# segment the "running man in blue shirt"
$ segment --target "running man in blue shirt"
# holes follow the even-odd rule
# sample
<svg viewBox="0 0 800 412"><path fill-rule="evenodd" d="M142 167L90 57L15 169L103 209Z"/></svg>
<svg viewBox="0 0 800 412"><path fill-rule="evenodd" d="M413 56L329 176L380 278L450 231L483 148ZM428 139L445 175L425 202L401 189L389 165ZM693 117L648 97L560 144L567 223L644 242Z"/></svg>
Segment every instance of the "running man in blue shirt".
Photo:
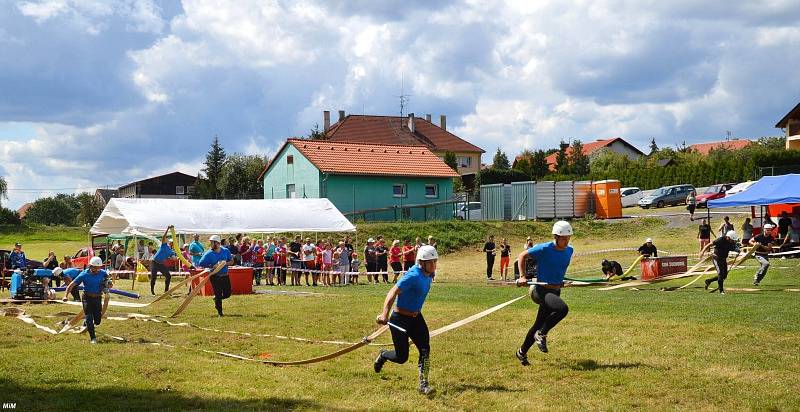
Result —
<svg viewBox="0 0 800 412"><path fill-rule="evenodd" d="M216 274L211 274L210 282L214 291L214 295L215 307L220 317L224 316L222 309L222 300L227 299L231 294L231 286L227 266L233 265L233 256L230 250L221 246L221 238L217 235L212 235L209 239L211 243L211 247L204 253L197 266L210 269L215 267L219 261L226 262L226 265L219 270Z"/></svg>
<svg viewBox="0 0 800 412"><path fill-rule="evenodd" d="M83 284L84 290L82 302L85 316L85 322L90 338L90 343L96 344L95 326L100 325L102 318L102 302L101 297L105 289L113 287L106 271L101 269L103 264L101 258L96 256L90 259L89 267L74 278L67 287L65 294L62 300L66 302L72 290Z"/></svg>
<svg viewBox="0 0 800 412"><path fill-rule="evenodd" d="M521 276L517 281L517 286L521 287L528 285L524 269L527 258L536 258L538 265L537 280L535 284L530 287L530 294L532 299L539 307L535 322L528 332L522 345L515 354L523 366L528 366L527 352L535 342L538 348L544 353L548 352L546 341L547 333L560 322L568 314L568 306L560 297L560 290L573 253L573 248L568 244L573 233L571 225L565 221L559 221L554 224L552 231L555 239L551 242L538 244L521 253L517 262Z"/></svg>
<svg viewBox="0 0 800 412"><path fill-rule="evenodd" d="M382 311L376 318L376 322L383 325L390 324L395 351L381 350L374 363L374 372L379 373L387 360L401 365L409 359L409 338L415 344L419 351L418 367L419 371L419 392L426 395L433 391L428 382L430 345L429 344L429 331L421 311L423 305L431 286L432 279L435 274L438 258L438 253L433 246L426 245L419 248L417 255L417 264L407 271L404 275L390 290L387 294ZM397 305L393 312L389 313L397 297Z"/></svg>
<svg viewBox="0 0 800 412"><path fill-rule="evenodd" d="M171 257L176 255L173 249L167 239L167 233L175 226L171 225L167 227L161 239L161 244L158 250L153 257L151 264L150 285L152 295L155 295L154 289L158 272L161 272L165 277L165 293L168 291L171 279L171 274L167 265L167 260Z"/></svg>

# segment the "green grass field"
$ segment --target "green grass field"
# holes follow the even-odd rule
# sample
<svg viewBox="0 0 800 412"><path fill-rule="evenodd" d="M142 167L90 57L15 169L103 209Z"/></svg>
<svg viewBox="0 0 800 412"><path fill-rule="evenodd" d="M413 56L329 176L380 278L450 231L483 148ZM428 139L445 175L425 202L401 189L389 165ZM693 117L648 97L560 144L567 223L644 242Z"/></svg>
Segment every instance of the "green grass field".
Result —
<svg viewBox="0 0 800 412"><path fill-rule="evenodd" d="M549 334L550 354L530 350L530 367L522 367L513 355L535 317L536 307L528 298L432 340L431 382L437 391L431 398L416 394L416 349L406 365L387 364L380 376L371 370L378 347L363 348L330 361L307 366L275 367L226 358L187 349L174 349L138 343L120 343L104 337L99 345L89 346L87 335L48 335L11 317L0 319L0 392L1 402L16 402L17 410L190 410L203 409L226 410L471 410L600 409L799 410L800 316L798 303L800 283L798 260L773 260L773 267L757 293L738 290L749 287L755 267L753 260L729 275L727 296L705 293L701 282L681 291L663 292L660 287L683 285L688 279L646 286L635 290L599 291L593 288L568 288L562 295L571 308L568 317ZM211 299L199 297L177 320L224 330L354 342L375 330L374 319L381 307L388 285L363 285L331 288L289 287L281 290L317 292L316 296L249 295L232 297L225 302L227 318L216 318ZM528 233L538 241L546 240L549 223L484 223L469 227L471 239L461 239L453 232L452 241L466 246L441 258L440 269L424 309L427 324L433 330L525 293L523 289L486 285L483 256L475 239L490 234L509 237L515 255ZM104 320L98 331L135 341L158 342L279 360L296 360L332 352L342 346L210 332L147 322ZM636 247L649 235L660 248L675 253L696 253L693 225L648 218L609 223L587 220L576 222L575 253L608 248ZM597 277L600 259L614 258L626 266L636 257L632 251L578 256L569 269L576 276ZM65 305L22 305L40 324L51 326L78 308ZM176 298L138 312L168 316L180 302ZM359 225L359 238L383 230L393 230L389 226ZM420 237L434 230L459 231L459 225L438 227L417 225ZM109 315L138 311L110 307ZM131 281L120 281L116 286L128 289ZM145 285L136 284L138 293L148 292ZM386 334L378 342L390 342Z"/></svg>

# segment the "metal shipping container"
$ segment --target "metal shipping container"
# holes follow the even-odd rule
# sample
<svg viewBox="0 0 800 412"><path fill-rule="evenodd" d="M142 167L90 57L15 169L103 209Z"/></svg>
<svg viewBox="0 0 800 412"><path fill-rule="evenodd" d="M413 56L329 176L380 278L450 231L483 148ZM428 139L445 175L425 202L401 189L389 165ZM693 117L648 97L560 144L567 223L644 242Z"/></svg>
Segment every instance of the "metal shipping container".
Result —
<svg viewBox="0 0 800 412"><path fill-rule="evenodd" d="M579 181L574 183L574 217L583 217L590 213L594 213L592 190L592 181Z"/></svg>
<svg viewBox="0 0 800 412"><path fill-rule="evenodd" d="M511 185L512 198L511 203L512 207L511 216L511 220L527 220L536 219L537 216L535 206L536 182L530 181L523 182L512 182Z"/></svg>
<svg viewBox="0 0 800 412"><path fill-rule="evenodd" d="M574 195L573 188L574 181L560 181L555 183L555 215L559 218L568 218L573 216L574 212L574 208L573 199Z"/></svg>
<svg viewBox="0 0 800 412"><path fill-rule="evenodd" d="M505 216L505 204L503 184L493 184L489 185L483 185L480 187L481 199L481 212L482 220L503 220Z"/></svg>
<svg viewBox="0 0 800 412"><path fill-rule="evenodd" d="M555 218L555 182L551 181L538 181L535 186L535 212L536 218L544 219Z"/></svg>
<svg viewBox="0 0 800 412"><path fill-rule="evenodd" d="M503 187L504 212L503 219L506 220L512 220L512 189L510 184L504 184Z"/></svg>

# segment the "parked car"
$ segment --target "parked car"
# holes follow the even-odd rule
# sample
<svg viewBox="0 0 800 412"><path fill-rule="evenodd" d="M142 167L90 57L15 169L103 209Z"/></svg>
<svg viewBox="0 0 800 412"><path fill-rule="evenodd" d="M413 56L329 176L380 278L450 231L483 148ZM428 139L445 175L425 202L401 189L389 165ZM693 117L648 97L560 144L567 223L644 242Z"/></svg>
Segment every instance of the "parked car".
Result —
<svg viewBox="0 0 800 412"><path fill-rule="evenodd" d="M689 193L696 189L691 185L675 185L671 186L667 186L657 189L637 202L639 206L646 209L652 207L660 208L665 206L685 204Z"/></svg>
<svg viewBox="0 0 800 412"><path fill-rule="evenodd" d="M726 196L730 196L735 194L740 193L746 190L756 182L754 181L748 181L741 183L737 184L730 189L726 192Z"/></svg>
<svg viewBox="0 0 800 412"><path fill-rule="evenodd" d="M460 204L457 209L454 213L454 217L459 220L482 220L481 207L481 202L470 202L466 204Z"/></svg>
<svg viewBox="0 0 800 412"><path fill-rule="evenodd" d="M735 185L731 183L727 183L725 184L720 184L709 186L704 193L695 196L696 202L698 208L702 207L706 207L708 201L710 200L723 198L726 196L726 192L732 188Z"/></svg>
<svg viewBox="0 0 800 412"><path fill-rule="evenodd" d="M622 207L629 207L636 206L638 202L643 196L643 191L636 187L628 187L620 189L621 195L621 199Z"/></svg>

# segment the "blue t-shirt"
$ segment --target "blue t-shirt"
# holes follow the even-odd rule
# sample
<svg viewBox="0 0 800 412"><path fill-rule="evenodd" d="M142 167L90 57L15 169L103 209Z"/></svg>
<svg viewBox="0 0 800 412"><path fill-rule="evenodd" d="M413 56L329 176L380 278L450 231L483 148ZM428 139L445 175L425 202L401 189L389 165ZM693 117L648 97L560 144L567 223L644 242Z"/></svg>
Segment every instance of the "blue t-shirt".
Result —
<svg viewBox="0 0 800 412"><path fill-rule="evenodd" d="M62 271L62 277L68 277L73 280L81 273L81 269L75 268L69 268Z"/></svg>
<svg viewBox="0 0 800 412"><path fill-rule="evenodd" d="M20 251L21 252L13 251L9 254L9 259L11 263L11 269L25 269L27 265L27 260L25 256L24 252Z"/></svg>
<svg viewBox="0 0 800 412"><path fill-rule="evenodd" d="M432 277L425 275L419 265L415 265L402 276L396 285L401 292L397 299L397 307L404 310L412 312L420 312L431 286Z"/></svg>
<svg viewBox="0 0 800 412"><path fill-rule="evenodd" d="M573 248L569 246L563 250L557 250L554 242L539 243L528 249L528 255L537 259L538 268L537 281L552 284L562 284L573 253Z"/></svg>
<svg viewBox="0 0 800 412"><path fill-rule="evenodd" d="M107 271L100 269L97 274L92 274L88 268L72 280L78 287L82 282L85 292L97 294L101 293L105 285L104 282L107 276Z"/></svg>
<svg viewBox="0 0 800 412"><path fill-rule="evenodd" d="M174 252L168 243L162 243L155 255L154 254L153 260L159 263L163 264L166 260L172 256L176 256Z"/></svg>
<svg viewBox="0 0 800 412"><path fill-rule="evenodd" d="M193 241L189 247L189 251L191 255L193 266L199 266L199 263L205 250L202 244L198 241ZM197 253L199 255L193 255Z"/></svg>
<svg viewBox="0 0 800 412"><path fill-rule="evenodd" d="M210 249L204 253L197 266L210 269L214 267L218 262L223 261L229 261L233 258L230 252L230 250L224 247L221 247L219 252L216 252L212 249ZM228 269L226 266L217 273L218 276L227 276Z"/></svg>

